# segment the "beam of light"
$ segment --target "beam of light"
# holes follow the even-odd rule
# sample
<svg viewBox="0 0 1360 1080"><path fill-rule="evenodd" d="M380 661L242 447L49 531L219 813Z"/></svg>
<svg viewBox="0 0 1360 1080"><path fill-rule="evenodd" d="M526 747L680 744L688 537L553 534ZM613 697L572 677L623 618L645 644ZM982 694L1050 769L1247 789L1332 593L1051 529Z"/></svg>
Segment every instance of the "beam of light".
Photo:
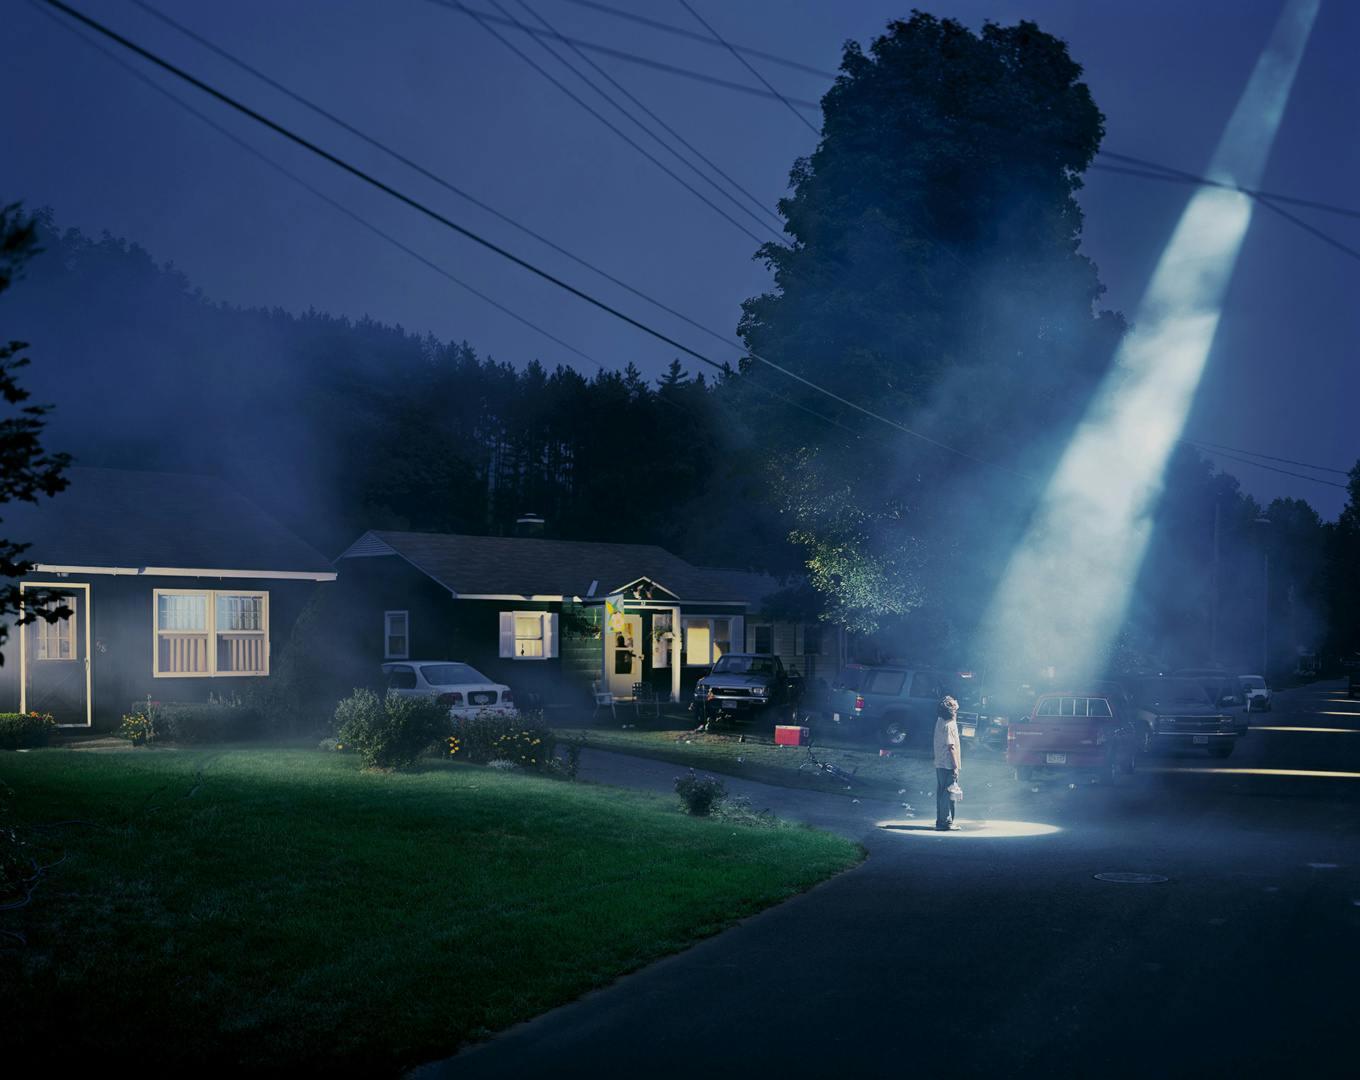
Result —
<svg viewBox="0 0 1360 1080"><path fill-rule="evenodd" d="M1332 711L1327 711L1317 710L1308 715L1334 716L1350 718L1351 719L1360 719L1360 712Z"/></svg>
<svg viewBox="0 0 1360 1080"><path fill-rule="evenodd" d="M1009 564L982 624L981 655L1001 667L1059 665L1064 672L1096 672L1125 614L1147 544L1167 462L1183 428L1219 322L1221 305L1251 218L1252 202L1239 191L1210 187L1191 197L1154 271L1114 365L1061 459L1028 530ZM1219 142L1208 170L1210 177L1236 187L1256 187L1263 170L1321 0L1288 0ZM1022 646L1013 641L1020 628L1026 637Z"/></svg>
<svg viewBox="0 0 1360 1080"><path fill-rule="evenodd" d="M974 821L958 821L958 831L944 833L935 829L933 823L904 820L886 820L875 823L877 827L889 832L923 836L947 836L959 838L1017 838L1048 835L1061 831L1058 826L1035 822L982 820Z"/></svg>
<svg viewBox="0 0 1360 1080"><path fill-rule="evenodd" d="M1360 772L1295 769L1199 766L1156 766L1150 768L1141 766L1139 771L1162 774L1169 773L1184 773L1302 778L1360 779Z"/></svg>
<svg viewBox="0 0 1360 1080"><path fill-rule="evenodd" d="M1315 733L1355 733L1360 734L1360 729L1325 727L1266 726L1251 725L1250 730L1277 733L1292 732Z"/></svg>

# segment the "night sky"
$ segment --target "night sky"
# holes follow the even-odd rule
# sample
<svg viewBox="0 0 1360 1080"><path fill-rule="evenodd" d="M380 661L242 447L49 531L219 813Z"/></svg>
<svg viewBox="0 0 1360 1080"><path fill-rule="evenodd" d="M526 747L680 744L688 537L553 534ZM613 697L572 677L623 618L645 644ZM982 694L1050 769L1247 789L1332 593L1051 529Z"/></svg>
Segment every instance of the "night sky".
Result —
<svg viewBox="0 0 1360 1080"><path fill-rule="evenodd" d="M619 139L465 15L425 0L297 0L293 2L162 0L163 11L529 226L719 331L733 332L741 300L769 284L751 240ZM0 87L0 199L54 208L60 224L123 235L177 266L215 300L371 317L470 344L503 360L584 363L378 239L139 82L23 0L0 0L6 44ZM1259 209L1242 253L1208 370L1187 434L1191 437L1342 469L1360 457L1359 262ZM1279 12L1279 0L936 0L923 8L977 25L1028 18L1067 41L1107 119L1106 149L1202 171ZM632 361L653 376L674 352L509 266L177 84L173 91L380 227L610 367ZM75 5L464 223L722 360L738 355L637 301L325 123L123 0L79 0ZM1360 208L1359 74L1360 2L1324 0L1262 187L1270 191ZM780 102L703 84L602 56L592 58L771 208L783 192L790 165L816 138ZM1080 198L1086 213L1085 248L1100 267L1109 305L1133 315L1144 283L1192 189L1093 171ZM834 71L844 39L868 40L909 8L873 0L831 4L802 0L690 1L727 39ZM753 86L755 79L727 52L560 0L527 0L562 32ZM1299 495L1333 518L1345 492L1232 462L1226 465L1259 500ZM520 33L500 30L703 190L709 191ZM825 79L754 60L764 76L789 95L817 99ZM676 0L609 0L616 5L699 33L702 29ZM1293 209L1340 241L1360 248L1360 220ZM518 0L502 0L516 18L531 19Z"/></svg>

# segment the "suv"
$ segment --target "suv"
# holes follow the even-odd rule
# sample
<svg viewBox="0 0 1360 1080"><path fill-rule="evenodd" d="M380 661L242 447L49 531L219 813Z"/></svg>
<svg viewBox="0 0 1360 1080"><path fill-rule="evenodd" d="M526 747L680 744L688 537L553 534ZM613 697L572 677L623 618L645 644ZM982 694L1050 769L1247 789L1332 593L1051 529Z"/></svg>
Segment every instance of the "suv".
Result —
<svg viewBox="0 0 1360 1080"><path fill-rule="evenodd" d="M1104 783L1112 784L1116 768L1130 775L1134 770L1137 745L1133 720L1119 695L1092 687L1084 690L1044 693L1037 699L1032 714L1015 719L1009 727L1007 742L1007 763L1014 768L1016 780L1030 781L1055 771L1067 772L1077 770L1092 773Z"/></svg>
<svg viewBox="0 0 1360 1080"><path fill-rule="evenodd" d="M1236 716L1233 727L1237 735L1245 735L1248 729L1247 700L1240 679L1221 669L1184 669L1173 672L1172 676L1178 678L1188 678L1199 682L1210 702Z"/></svg>
<svg viewBox="0 0 1360 1080"><path fill-rule="evenodd" d="M1141 749L1149 753L1155 746L1204 747L1211 756L1226 758L1232 753L1242 725L1212 700L1199 679L1180 677L1156 677L1140 679L1136 694L1137 734Z"/></svg>
<svg viewBox="0 0 1360 1080"><path fill-rule="evenodd" d="M858 689L844 688L832 692L831 731L843 731L855 737L877 737L885 746L900 747L912 742L924 745L929 741L935 723L939 699L951 689L951 680L945 675L935 670L919 670L896 667L875 667L864 671ZM961 735L969 724L961 711L959 718Z"/></svg>
<svg viewBox="0 0 1360 1080"><path fill-rule="evenodd" d="M802 697L803 679L797 672L787 672L777 654L729 653L718 659L709 673L696 683L692 707L700 722L706 724L721 720L750 720L759 715L784 715L793 723Z"/></svg>
<svg viewBox="0 0 1360 1080"><path fill-rule="evenodd" d="M1272 711L1272 693L1264 678L1259 675L1241 675L1238 679L1244 698L1247 711L1259 710Z"/></svg>

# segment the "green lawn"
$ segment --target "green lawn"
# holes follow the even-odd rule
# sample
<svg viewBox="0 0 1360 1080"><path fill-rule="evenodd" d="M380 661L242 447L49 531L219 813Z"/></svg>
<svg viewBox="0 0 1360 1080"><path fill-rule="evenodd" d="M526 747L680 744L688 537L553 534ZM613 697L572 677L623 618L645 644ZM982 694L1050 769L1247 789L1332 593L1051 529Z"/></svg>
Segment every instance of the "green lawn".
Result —
<svg viewBox="0 0 1360 1080"><path fill-rule="evenodd" d="M813 885L859 860L862 851L844 839L798 827L744 827L682 815L678 800L443 763L407 774L363 773L354 758L305 750L233 750L105 752L52 750L0 755L0 778L15 789L15 818L28 826L79 819L94 823L30 830L49 869L29 906L0 914L0 929L25 935L26 946L0 934L7 1060L136 1059L144 1066L218 1065L340 1067L392 1073L544 1011Z"/></svg>

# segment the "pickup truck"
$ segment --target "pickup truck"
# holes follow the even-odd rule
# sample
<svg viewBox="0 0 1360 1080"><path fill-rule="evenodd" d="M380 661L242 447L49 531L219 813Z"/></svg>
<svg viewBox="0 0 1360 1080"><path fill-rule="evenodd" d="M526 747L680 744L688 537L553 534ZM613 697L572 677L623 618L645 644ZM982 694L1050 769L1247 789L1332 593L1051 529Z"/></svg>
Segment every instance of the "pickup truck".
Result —
<svg viewBox="0 0 1360 1080"><path fill-rule="evenodd" d="M784 718L790 723L795 722L803 691L803 679L797 672L786 672L778 655L727 653L716 662L710 672L697 682L692 707L700 723L707 725L723 722L748 721L759 717L775 719Z"/></svg>

